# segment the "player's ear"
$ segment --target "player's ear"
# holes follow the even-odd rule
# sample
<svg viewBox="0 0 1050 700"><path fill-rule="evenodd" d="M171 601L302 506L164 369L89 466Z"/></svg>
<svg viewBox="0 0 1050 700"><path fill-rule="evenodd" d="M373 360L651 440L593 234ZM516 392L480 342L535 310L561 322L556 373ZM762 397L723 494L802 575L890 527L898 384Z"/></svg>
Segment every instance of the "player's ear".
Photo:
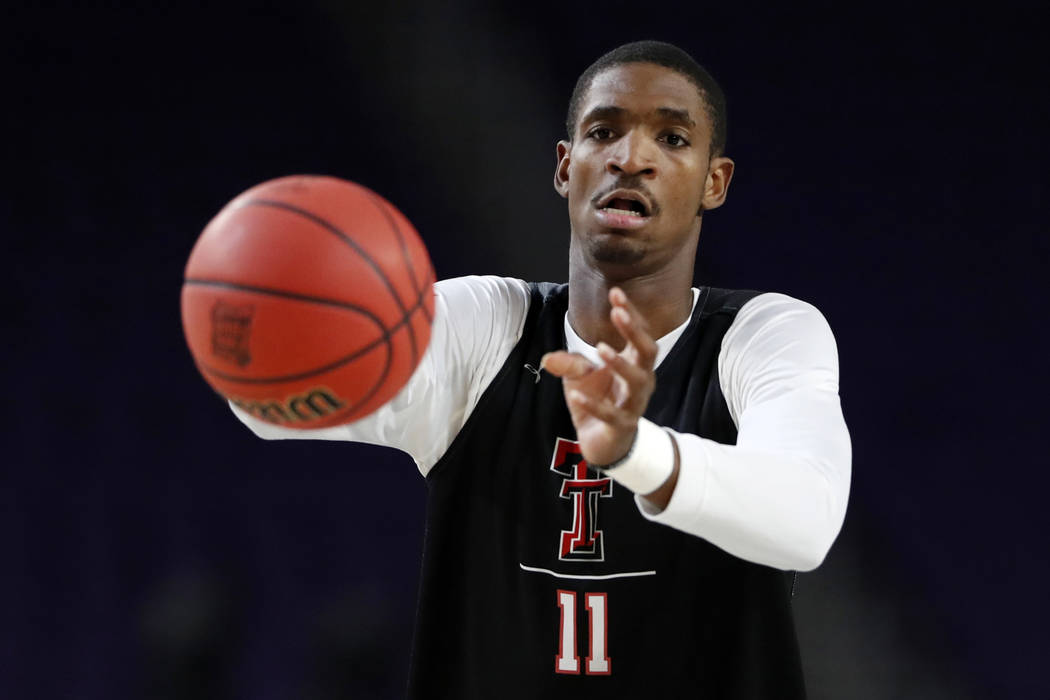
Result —
<svg viewBox="0 0 1050 700"><path fill-rule="evenodd" d="M720 156L711 160L703 191L701 210L708 210L716 208L722 205L726 198L730 182L734 171L735 163L728 157Z"/></svg>
<svg viewBox="0 0 1050 700"><path fill-rule="evenodd" d="M556 146L556 168L554 178L554 186L557 192L563 197L567 197L568 193L568 185L571 142L564 140L559 140Z"/></svg>

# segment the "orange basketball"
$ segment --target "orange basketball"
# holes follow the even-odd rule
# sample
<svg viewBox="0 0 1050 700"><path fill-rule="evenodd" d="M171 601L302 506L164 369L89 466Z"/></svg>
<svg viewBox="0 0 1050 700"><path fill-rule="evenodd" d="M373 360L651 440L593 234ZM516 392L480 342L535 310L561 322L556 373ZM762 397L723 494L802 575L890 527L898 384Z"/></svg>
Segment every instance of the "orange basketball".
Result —
<svg viewBox="0 0 1050 700"><path fill-rule="evenodd" d="M208 223L189 256L181 298L182 322L189 348L205 380L221 395L261 420L293 428L317 428L349 422L371 413L394 396L410 378L429 342L434 305L432 286L436 278L427 252L411 223L392 205L366 187L327 176L290 176L257 185L231 201Z"/></svg>

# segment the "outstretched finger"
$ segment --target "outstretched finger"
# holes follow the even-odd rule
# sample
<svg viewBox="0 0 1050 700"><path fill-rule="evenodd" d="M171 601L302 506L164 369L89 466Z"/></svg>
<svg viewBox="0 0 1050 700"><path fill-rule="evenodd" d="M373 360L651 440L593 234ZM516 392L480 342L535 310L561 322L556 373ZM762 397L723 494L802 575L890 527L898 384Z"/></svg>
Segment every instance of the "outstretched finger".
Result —
<svg viewBox="0 0 1050 700"><path fill-rule="evenodd" d="M651 370L654 366L658 348L656 343L649 333L646 321L618 287L610 291L610 300L613 306L609 316L613 324L628 343L629 349L633 349L633 354L637 364L647 370Z"/></svg>
<svg viewBox="0 0 1050 700"><path fill-rule="evenodd" d="M652 374L652 370L639 366L622 355L615 352L612 347L600 341L597 349L601 358L612 371L627 383L632 395L642 393Z"/></svg>
<svg viewBox="0 0 1050 700"><path fill-rule="evenodd" d="M648 329L648 324L637 307L620 287L612 287L609 292L609 298L610 304L614 307L622 307L626 309L632 317L639 319L643 328Z"/></svg>
<svg viewBox="0 0 1050 700"><path fill-rule="evenodd" d="M582 355L565 351L554 351L544 355L541 359L540 367L558 377L570 379L580 379L598 368Z"/></svg>

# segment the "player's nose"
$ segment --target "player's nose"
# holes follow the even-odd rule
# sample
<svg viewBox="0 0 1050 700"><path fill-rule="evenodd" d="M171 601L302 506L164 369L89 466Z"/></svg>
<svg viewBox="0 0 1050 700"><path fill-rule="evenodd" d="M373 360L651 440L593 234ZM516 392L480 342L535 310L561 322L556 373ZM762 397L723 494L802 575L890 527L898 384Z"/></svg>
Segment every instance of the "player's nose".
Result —
<svg viewBox="0 0 1050 700"><path fill-rule="evenodd" d="M653 175L656 171L656 165L651 141L638 131L632 130L618 139L608 153L606 168L610 173L617 175Z"/></svg>

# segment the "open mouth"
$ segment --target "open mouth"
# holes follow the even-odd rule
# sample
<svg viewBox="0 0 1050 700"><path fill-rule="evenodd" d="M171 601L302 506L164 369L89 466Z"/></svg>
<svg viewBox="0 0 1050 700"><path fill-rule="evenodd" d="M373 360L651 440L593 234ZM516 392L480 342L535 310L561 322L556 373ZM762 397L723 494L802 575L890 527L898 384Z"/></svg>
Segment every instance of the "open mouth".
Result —
<svg viewBox="0 0 1050 700"><path fill-rule="evenodd" d="M643 203L639 201L620 198L615 198L602 208L606 212L614 214L625 215L631 215L643 217L649 215Z"/></svg>
<svg viewBox="0 0 1050 700"><path fill-rule="evenodd" d="M602 212L610 216L623 217L645 218L651 215L653 209L646 196L639 192L631 190L620 189L612 192L601 198L596 204L597 208Z"/></svg>

